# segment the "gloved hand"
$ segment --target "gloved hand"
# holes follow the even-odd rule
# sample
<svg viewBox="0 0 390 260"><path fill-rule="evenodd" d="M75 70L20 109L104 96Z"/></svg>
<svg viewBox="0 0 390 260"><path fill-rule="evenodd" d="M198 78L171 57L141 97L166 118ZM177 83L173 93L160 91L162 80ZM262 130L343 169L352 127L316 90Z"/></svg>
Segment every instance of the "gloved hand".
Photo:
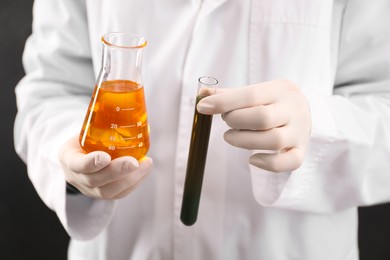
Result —
<svg viewBox="0 0 390 260"><path fill-rule="evenodd" d="M152 160L146 157L139 162L134 158L129 156L117 158L111 161L110 155L102 151L93 152L86 154L80 147L78 143L78 138L72 138L62 146L59 155L61 164L64 170L66 180L83 194L92 198L111 200L123 198L133 191L150 172L152 168Z"/></svg>
<svg viewBox="0 0 390 260"><path fill-rule="evenodd" d="M251 150L263 150L251 156L249 162L253 165L266 170L276 172L292 171L296 169L302 164L305 152L307 148L311 129L311 115L308 101L299 88L291 82L286 80L276 80L268 82L238 88L228 89L218 89L216 94L204 98L198 103L197 107L198 113L209 114L222 114L223 119L231 129L224 134L224 139L230 144L234 146Z"/></svg>

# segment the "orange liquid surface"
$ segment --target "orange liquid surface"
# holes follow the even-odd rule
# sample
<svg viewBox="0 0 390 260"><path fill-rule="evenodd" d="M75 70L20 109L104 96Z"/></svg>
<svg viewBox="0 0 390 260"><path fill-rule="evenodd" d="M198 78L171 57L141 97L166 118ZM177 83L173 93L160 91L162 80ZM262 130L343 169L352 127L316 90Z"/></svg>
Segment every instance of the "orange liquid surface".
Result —
<svg viewBox="0 0 390 260"><path fill-rule="evenodd" d="M107 152L111 155L112 159L123 156L131 156L140 159L145 156L150 146L149 137L149 131L143 86L131 81L125 80L114 80L103 82L100 86L96 86L84 121L79 140L81 146L86 152L90 152L98 150Z"/></svg>

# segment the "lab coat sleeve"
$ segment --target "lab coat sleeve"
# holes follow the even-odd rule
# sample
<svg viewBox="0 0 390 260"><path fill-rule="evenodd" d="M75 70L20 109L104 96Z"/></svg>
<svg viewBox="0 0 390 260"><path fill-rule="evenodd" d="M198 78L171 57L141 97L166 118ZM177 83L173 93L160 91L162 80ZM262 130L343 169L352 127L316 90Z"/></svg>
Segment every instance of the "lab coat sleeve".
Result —
<svg viewBox="0 0 390 260"><path fill-rule="evenodd" d="M390 1L382 0L369 4L362 0L350 0L346 8L340 38L338 63L333 96L322 96L317 93L306 93L310 103L312 116L312 130L309 148L302 166L295 171L277 174L262 171L251 165L251 174L254 196L261 205L296 210L319 213L329 213L358 206L371 205L390 201L390 25Z"/></svg>
<svg viewBox="0 0 390 260"><path fill-rule="evenodd" d="M26 162L29 177L40 197L49 208L55 211L64 227L72 238L83 240L89 239L95 236L108 224L114 208L115 202L94 200L82 195L66 195L65 177L59 162L59 149L66 140L79 134L95 80L93 71L89 45L85 4L82 0L35 0L33 14L33 32L26 43L23 59L26 75L19 83L16 90L18 112L16 117L14 133L15 139L15 148L20 157Z"/></svg>

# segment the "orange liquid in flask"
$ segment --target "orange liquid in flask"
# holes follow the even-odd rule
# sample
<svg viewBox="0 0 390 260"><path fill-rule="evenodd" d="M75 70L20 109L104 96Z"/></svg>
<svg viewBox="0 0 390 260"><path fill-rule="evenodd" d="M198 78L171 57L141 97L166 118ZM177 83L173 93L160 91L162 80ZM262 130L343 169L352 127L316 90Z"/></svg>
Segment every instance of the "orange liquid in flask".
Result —
<svg viewBox="0 0 390 260"><path fill-rule="evenodd" d="M95 88L82 129L79 140L81 146L86 152L90 152L98 150L107 152L111 155L112 159L123 156L132 156L139 160L145 156L149 148L149 129L147 121L147 115L144 94L144 87L132 81L126 80L112 80L104 82L98 87Z"/></svg>

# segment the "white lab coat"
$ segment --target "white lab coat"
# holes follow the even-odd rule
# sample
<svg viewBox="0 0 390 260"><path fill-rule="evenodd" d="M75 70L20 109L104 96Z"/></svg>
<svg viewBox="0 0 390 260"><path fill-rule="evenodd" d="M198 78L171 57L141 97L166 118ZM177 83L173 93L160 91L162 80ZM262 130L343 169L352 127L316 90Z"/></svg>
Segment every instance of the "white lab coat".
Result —
<svg viewBox="0 0 390 260"><path fill-rule="evenodd" d="M35 0L33 33L26 45L24 60L27 75L16 88L18 111L15 127L15 147L28 166L28 174L42 200L55 211L64 227L72 238L69 251L69 259L92 260L196 260L200 259L321 260L358 260L357 235L357 206L390 201L390 28L389 24L390 0L378 0L369 3L363 0L203 0L114 0ZM125 198L114 202L94 200L81 195L66 195L64 176L57 157L59 148L68 138L78 135L101 62L101 35L113 31L131 32L144 35L149 43L145 50L144 81L151 134L151 147L148 155L154 160L153 172L138 189ZM313 121L310 145L302 166L295 171L277 174L267 172L248 165L248 158L252 152L227 145L222 136L227 127L218 115L214 117L198 219L193 227L185 227L179 218L196 91L197 77L207 75L219 78L220 87L230 88L280 78L291 80L298 84L309 99Z"/></svg>

